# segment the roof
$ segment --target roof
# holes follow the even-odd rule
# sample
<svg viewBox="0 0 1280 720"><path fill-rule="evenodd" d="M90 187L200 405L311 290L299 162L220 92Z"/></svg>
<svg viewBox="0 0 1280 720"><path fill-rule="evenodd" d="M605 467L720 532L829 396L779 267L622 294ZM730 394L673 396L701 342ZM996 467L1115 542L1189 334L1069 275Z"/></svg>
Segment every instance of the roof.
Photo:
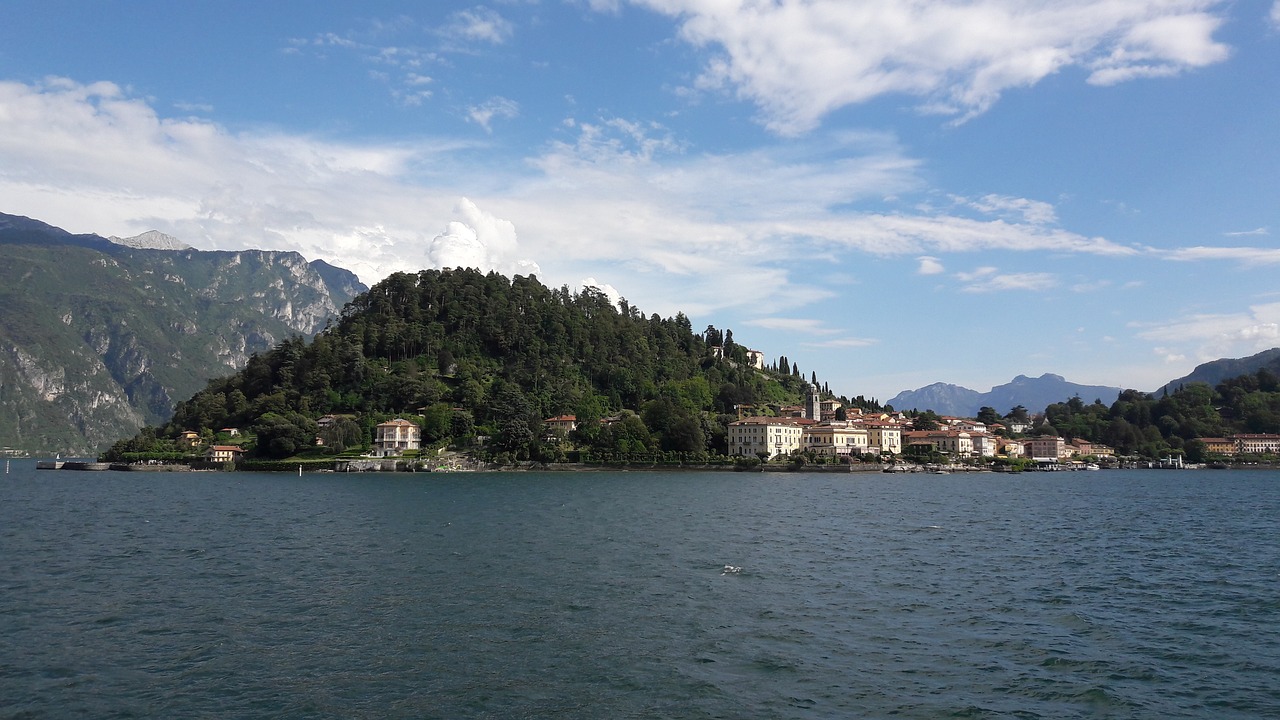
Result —
<svg viewBox="0 0 1280 720"><path fill-rule="evenodd" d="M786 417L754 416L735 421L729 424L731 426L754 425L787 425L791 426L800 425L813 425L816 421L806 418Z"/></svg>
<svg viewBox="0 0 1280 720"><path fill-rule="evenodd" d="M546 420L543 422L576 422L576 415L561 415Z"/></svg>
<svg viewBox="0 0 1280 720"><path fill-rule="evenodd" d="M397 418L392 420L380 423L375 427L380 427L397 426L401 427L406 426L413 426L416 424L401 418Z"/></svg>

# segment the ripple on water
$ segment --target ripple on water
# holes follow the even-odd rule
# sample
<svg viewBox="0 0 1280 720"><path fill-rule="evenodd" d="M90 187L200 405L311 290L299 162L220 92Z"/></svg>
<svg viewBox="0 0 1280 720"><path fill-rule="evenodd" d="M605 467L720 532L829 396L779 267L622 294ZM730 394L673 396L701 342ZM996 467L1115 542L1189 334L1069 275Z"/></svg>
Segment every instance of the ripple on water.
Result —
<svg viewBox="0 0 1280 720"><path fill-rule="evenodd" d="M0 716L626 717L840 718L847 717L1280 717L1280 549L1265 541L1280 529L1280 485L1265 474L1090 473L1090 477L899 476L614 474L320 477L210 474L163 483L131 474L103 473L92 482L34 473L0 491Z"/></svg>

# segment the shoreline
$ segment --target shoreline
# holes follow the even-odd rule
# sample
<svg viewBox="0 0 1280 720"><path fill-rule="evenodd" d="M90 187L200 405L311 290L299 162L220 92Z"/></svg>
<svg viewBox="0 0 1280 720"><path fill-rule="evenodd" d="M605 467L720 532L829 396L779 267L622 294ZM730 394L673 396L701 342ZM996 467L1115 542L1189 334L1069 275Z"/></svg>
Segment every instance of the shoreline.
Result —
<svg viewBox="0 0 1280 720"><path fill-rule="evenodd" d="M985 473L1012 474L1052 472L1088 472L1096 469L1119 470L1280 470L1275 464L1237 464L1210 466L1161 467L1154 465L1123 465L1101 468L1091 468L1062 466L1013 470L982 466L866 463L821 465L765 464L752 467L739 467L730 463L694 465L663 465L659 464L609 465L528 462L511 465L489 465L480 462L431 468L396 460L384 459L375 461L341 460L317 462L313 461L274 461L270 463L221 464L198 467L190 464L174 463L137 464L73 460L36 460L36 470L66 470L84 472L106 471L163 473L172 472L259 472L311 474L382 473L547 472L679 472L700 473L719 472L841 474L883 473L890 474L962 474Z"/></svg>

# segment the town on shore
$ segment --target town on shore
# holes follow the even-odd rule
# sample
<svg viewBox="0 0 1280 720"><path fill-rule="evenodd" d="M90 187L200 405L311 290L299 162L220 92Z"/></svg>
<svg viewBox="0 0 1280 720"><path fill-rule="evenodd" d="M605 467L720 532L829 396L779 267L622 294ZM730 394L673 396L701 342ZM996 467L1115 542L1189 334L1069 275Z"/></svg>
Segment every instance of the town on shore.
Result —
<svg viewBox="0 0 1280 720"><path fill-rule="evenodd" d="M420 471L470 471L487 469L643 466L751 470L863 470L1004 471L1158 467L1167 468L1194 467L1177 455L1155 461L1118 457L1113 448L1101 443L1035 432L1034 419L1021 412L992 423L970 418L846 407L810 388L802 405L768 407L769 414L747 414L758 407L739 407L740 419L727 423L727 454L692 457L680 454L658 453L628 457L599 456L578 448L575 442L580 426L577 416L567 414L544 419L542 441L560 446L563 462L490 463L441 443L424 446L421 422L397 416L374 425L369 447L337 456L320 455L333 429L352 417L331 414L319 417L312 452L284 460L264 461L248 459L247 450L257 439L237 428L223 428L212 435L194 430L181 431L174 443L181 451L164 457L132 458L122 462L42 461L37 467L79 470L223 470ZM1219 462L1280 455L1280 434L1240 434L1229 437L1200 439ZM601 418L596 422L605 427L625 420L625 414Z"/></svg>

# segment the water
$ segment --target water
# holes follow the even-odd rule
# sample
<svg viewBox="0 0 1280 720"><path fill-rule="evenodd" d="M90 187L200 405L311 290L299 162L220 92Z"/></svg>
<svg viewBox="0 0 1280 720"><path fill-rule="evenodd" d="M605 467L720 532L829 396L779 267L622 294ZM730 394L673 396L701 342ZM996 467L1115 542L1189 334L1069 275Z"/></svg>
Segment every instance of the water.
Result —
<svg viewBox="0 0 1280 720"><path fill-rule="evenodd" d="M407 475L178 474L37 472L24 460L0 478L0 717L824 718L1280 717L1280 473L1135 471L1002 476L608 473Z"/></svg>

